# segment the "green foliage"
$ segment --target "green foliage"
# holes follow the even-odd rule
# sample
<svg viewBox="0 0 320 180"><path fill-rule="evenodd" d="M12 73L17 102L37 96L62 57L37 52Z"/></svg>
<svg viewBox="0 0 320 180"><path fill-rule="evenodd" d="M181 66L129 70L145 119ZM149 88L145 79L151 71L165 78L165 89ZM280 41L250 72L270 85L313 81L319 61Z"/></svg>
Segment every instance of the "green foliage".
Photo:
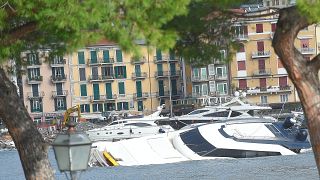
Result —
<svg viewBox="0 0 320 180"><path fill-rule="evenodd" d="M231 20L232 18L226 10L231 7L237 6L244 1L228 0L193 0L189 6L189 14L175 17L171 22L164 26L164 29L176 30L178 32L179 38L174 49L175 53L183 57L188 62L195 66L201 66L209 64L216 60L229 61L231 56L224 58L221 57L221 50L228 50L229 48L234 46L234 42L230 40L232 36L231 30L232 24Z"/></svg>
<svg viewBox="0 0 320 180"><path fill-rule="evenodd" d="M316 23L320 22L320 1L318 0L297 0L297 5L300 11L301 12L307 16L310 20L310 22L316 22Z"/></svg>
<svg viewBox="0 0 320 180"><path fill-rule="evenodd" d="M58 52L72 51L78 48L97 41L104 38L119 44L124 50L135 53L139 52L134 40L140 39L145 40L147 44L159 47L163 49L167 49L173 46L177 37L175 31L161 29L162 26L177 15L181 15L187 12L187 6L190 0L168 0L164 1L142 0L87 0L83 1L75 0L10 0L9 5L3 6L0 10L0 58L3 59L20 50L45 48L49 48ZM8 1L0 0L0 7ZM27 27L35 23L35 26L28 29Z"/></svg>

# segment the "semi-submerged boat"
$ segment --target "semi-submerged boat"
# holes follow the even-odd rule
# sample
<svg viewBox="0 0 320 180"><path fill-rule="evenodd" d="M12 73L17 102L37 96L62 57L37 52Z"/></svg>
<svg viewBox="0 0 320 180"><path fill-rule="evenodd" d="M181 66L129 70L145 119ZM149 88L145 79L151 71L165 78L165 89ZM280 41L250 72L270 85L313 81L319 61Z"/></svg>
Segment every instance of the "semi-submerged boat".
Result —
<svg viewBox="0 0 320 180"><path fill-rule="evenodd" d="M127 118L116 120L105 126L100 128L96 128L91 130L86 131L86 133L92 141L119 141L117 140L136 138L144 136L159 134L169 132L174 130L171 126L167 125L159 125L154 122L160 120L168 119L168 117L163 117L159 115L164 107L164 105L157 107L157 111L150 115L137 118L128 116Z"/></svg>
<svg viewBox="0 0 320 180"><path fill-rule="evenodd" d="M162 134L115 142L97 142L93 144L93 150L102 153L108 154L107 162L115 161L120 165L128 166L137 165L157 164L170 163L191 160L199 160L219 158L245 158L282 155L294 155L305 149L310 149L310 143L308 137L308 131L299 123L293 119L288 119L283 122L279 122L268 119L250 120L248 121L244 120L218 122L216 123L199 125L192 128L185 128L172 132Z"/></svg>

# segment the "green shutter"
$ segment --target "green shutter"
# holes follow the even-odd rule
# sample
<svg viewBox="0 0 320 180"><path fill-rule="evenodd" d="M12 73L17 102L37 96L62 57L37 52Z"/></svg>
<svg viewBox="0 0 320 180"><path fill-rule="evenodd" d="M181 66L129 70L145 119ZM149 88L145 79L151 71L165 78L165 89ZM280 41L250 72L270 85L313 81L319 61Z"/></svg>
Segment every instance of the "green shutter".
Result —
<svg viewBox="0 0 320 180"><path fill-rule="evenodd" d="M123 103L119 102L117 104L117 109L118 111L122 110L122 104Z"/></svg>
<svg viewBox="0 0 320 180"><path fill-rule="evenodd" d="M80 89L81 91L80 96L87 96L87 89L86 84L82 84L80 85Z"/></svg>
<svg viewBox="0 0 320 180"><path fill-rule="evenodd" d="M156 57L158 61L161 61L162 59L162 54L160 49L156 49Z"/></svg>
<svg viewBox="0 0 320 180"><path fill-rule="evenodd" d="M138 101L138 111L143 111L143 101Z"/></svg>
<svg viewBox="0 0 320 180"><path fill-rule="evenodd" d="M125 110L129 110L129 103L127 102L123 102L123 109Z"/></svg>
<svg viewBox="0 0 320 180"><path fill-rule="evenodd" d="M85 61L84 52L78 52L78 63L81 64L85 64Z"/></svg>
<svg viewBox="0 0 320 180"><path fill-rule="evenodd" d="M119 94L125 94L125 89L124 82L119 82L118 85L119 90Z"/></svg>
<svg viewBox="0 0 320 180"><path fill-rule="evenodd" d="M114 67L115 77L117 79L119 77L118 70L119 67L117 66Z"/></svg>
<svg viewBox="0 0 320 180"><path fill-rule="evenodd" d="M164 89L163 80L159 80L158 82L159 90L159 95L162 96L164 95Z"/></svg>
<svg viewBox="0 0 320 180"><path fill-rule="evenodd" d="M99 84L93 84L93 92L94 100L99 100L100 99Z"/></svg>
<svg viewBox="0 0 320 180"><path fill-rule="evenodd" d="M176 75L176 68L175 63L170 63L170 75Z"/></svg>
<svg viewBox="0 0 320 180"><path fill-rule="evenodd" d="M163 76L163 68L162 64L157 64L158 76Z"/></svg>
<svg viewBox="0 0 320 180"><path fill-rule="evenodd" d="M137 97L142 97L142 85L141 81L136 81L136 85Z"/></svg>
<svg viewBox="0 0 320 180"><path fill-rule="evenodd" d="M172 79L171 82L171 94L173 95L177 95L177 84L175 79Z"/></svg>
<svg viewBox="0 0 320 180"><path fill-rule="evenodd" d="M104 50L103 53L103 58L104 62L110 62L109 50Z"/></svg>
<svg viewBox="0 0 320 180"><path fill-rule="evenodd" d="M116 50L116 56L117 62L122 62L123 61L122 56L122 51L120 50Z"/></svg>
<svg viewBox="0 0 320 180"><path fill-rule="evenodd" d="M85 104L86 108L86 112L90 112L90 105L89 104Z"/></svg>
<svg viewBox="0 0 320 180"><path fill-rule="evenodd" d="M123 68L124 78L127 78L126 67L126 66L121 67Z"/></svg>
<svg viewBox="0 0 320 180"><path fill-rule="evenodd" d="M92 106L93 112L97 112L97 108L96 104L92 104Z"/></svg>
<svg viewBox="0 0 320 180"><path fill-rule="evenodd" d="M112 99L112 87L111 83L106 83L106 89L107 99Z"/></svg>
<svg viewBox="0 0 320 180"><path fill-rule="evenodd" d="M97 52L95 51L90 51L91 59L91 63L97 63Z"/></svg>

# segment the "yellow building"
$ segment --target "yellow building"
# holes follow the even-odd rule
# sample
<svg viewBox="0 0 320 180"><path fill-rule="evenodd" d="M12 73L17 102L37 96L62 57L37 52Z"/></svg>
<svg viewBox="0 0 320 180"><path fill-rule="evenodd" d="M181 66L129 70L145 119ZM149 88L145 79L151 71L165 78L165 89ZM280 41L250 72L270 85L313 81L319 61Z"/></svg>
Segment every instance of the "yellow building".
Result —
<svg viewBox="0 0 320 180"><path fill-rule="evenodd" d="M290 80L286 71L272 47L272 41L276 26L278 15L273 16L247 19L237 22L234 27L236 35L235 39L240 42L240 49L236 52L230 65L233 91L238 90L246 91L249 102L262 104L292 102L298 102L299 100L295 88ZM316 43L315 26L313 25L306 28L299 33L295 42L295 46L304 56L308 60L316 55Z"/></svg>
<svg viewBox="0 0 320 180"><path fill-rule="evenodd" d="M75 52L68 56L70 63L71 86L72 100L72 105L80 104L82 113L98 113L111 110L143 111L145 113L149 113L157 108L161 104L166 104L168 108L170 98L173 100L181 98L182 92L182 86L180 66L180 62L179 58L175 57L173 53L163 52L155 48L149 50L144 44L140 44L142 57L136 58L131 54L124 53L116 44L104 41L98 44L88 46ZM170 96L169 89L171 89L171 98Z"/></svg>

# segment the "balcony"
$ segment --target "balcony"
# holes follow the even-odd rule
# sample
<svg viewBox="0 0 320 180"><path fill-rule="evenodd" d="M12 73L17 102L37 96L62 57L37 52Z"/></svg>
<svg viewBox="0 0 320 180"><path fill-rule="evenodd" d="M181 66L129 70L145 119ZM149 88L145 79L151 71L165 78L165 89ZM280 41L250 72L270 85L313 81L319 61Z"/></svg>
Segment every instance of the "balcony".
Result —
<svg viewBox="0 0 320 180"><path fill-rule="evenodd" d="M215 80L219 80L223 81L228 79L228 75L226 74L216 74L215 76Z"/></svg>
<svg viewBox="0 0 320 180"><path fill-rule="evenodd" d="M179 57L173 56L169 56L169 58L168 58L170 62L177 62L181 59Z"/></svg>
<svg viewBox="0 0 320 180"><path fill-rule="evenodd" d="M210 80L206 77L194 76L191 77L191 78L192 83L193 82L202 82Z"/></svg>
<svg viewBox="0 0 320 180"><path fill-rule="evenodd" d="M108 81L112 81L114 80L114 76L112 75L90 75L89 77L89 81L92 82L97 82L101 81L99 82Z"/></svg>
<svg viewBox="0 0 320 180"><path fill-rule="evenodd" d="M315 48L306 47L304 48L300 48L299 51L303 54L315 54Z"/></svg>
<svg viewBox="0 0 320 180"><path fill-rule="evenodd" d="M156 71L155 74L155 78L159 78L170 77L168 76L173 77L180 77L180 71Z"/></svg>
<svg viewBox="0 0 320 180"><path fill-rule="evenodd" d="M169 61L169 57L167 56L162 56L160 57L154 56L154 63L158 64L159 63L164 63Z"/></svg>
<svg viewBox="0 0 320 180"><path fill-rule="evenodd" d="M144 64L146 62L146 58L144 57L136 58L138 57L132 57L130 62L132 65L137 64Z"/></svg>
<svg viewBox="0 0 320 180"><path fill-rule="evenodd" d="M30 84L40 84L43 80L43 76L35 76L31 77L28 77L27 79L27 83Z"/></svg>
<svg viewBox="0 0 320 180"><path fill-rule="evenodd" d="M271 69L260 69L255 71L254 71L252 75L255 76L270 76L271 74Z"/></svg>
<svg viewBox="0 0 320 180"><path fill-rule="evenodd" d="M142 93L134 93L133 96L134 99L145 99L149 97L149 93L145 92L140 92Z"/></svg>
<svg viewBox="0 0 320 180"><path fill-rule="evenodd" d="M139 72L141 73L134 72L136 73L132 73L132 79L145 79L147 77L147 73L145 72Z"/></svg>
<svg viewBox="0 0 320 180"><path fill-rule="evenodd" d="M68 91L66 90L62 90L60 91L52 91L52 96L53 98L60 97L64 97L68 95Z"/></svg>
<svg viewBox="0 0 320 180"><path fill-rule="evenodd" d="M97 59L88 59L87 64L87 65L91 66L98 65L104 65L113 64L114 62L114 58L104 59L99 58Z"/></svg>
<svg viewBox="0 0 320 180"><path fill-rule="evenodd" d="M43 63L39 60L36 60L32 61L27 61L27 69L31 68L40 67L42 64Z"/></svg>
<svg viewBox="0 0 320 180"><path fill-rule="evenodd" d="M233 36L234 39L238 41L248 41L249 39L248 34L237 34Z"/></svg>
<svg viewBox="0 0 320 180"><path fill-rule="evenodd" d="M269 58L271 54L270 51L259 51L257 52L252 52L252 59L259 58Z"/></svg>
<svg viewBox="0 0 320 180"><path fill-rule="evenodd" d="M64 74L60 74L62 75L52 75L51 78L52 83L56 83L65 82L66 80L66 75Z"/></svg>
<svg viewBox="0 0 320 180"><path fill-rule="evenodd" d="M160 92L156 92L156 97L160 98L169 97L169 91L164 91Z"/></svg>
<svg viewBox="0 0 320 180"><path fill-rule="evenodd" d="M42 91L40 92L28 92L27 95L28 99L39 99L44 97L45 93Z"/></svg>
<svg viewBox="0 0 320 180"><path fill-rule="evenodd" d="M66 59L60 58L55 58L51 59L49 63L50 65L50 67L64 67L64 66L66 63Z"/></svg>
<svg viewBox="0 0 320 180"><path fill-rule="evenodd" d="M93 102L100 102L113 101L118 98L117 97L117 96L118 95L114 94L110 96L108 95L104 95L94 96L90 96L90 101Z"/></svg>
<svg viewBox="0 0 320 180"><path fill-rule="evenodd" d="M247 94L252 95L265 93L269 93L271 94L275 93L278 94L276 93L288 92L292 92L291 86L287 85L288 86L275 86L263 87L247 88L246 90L242 90L247 92Z"/></svg>

